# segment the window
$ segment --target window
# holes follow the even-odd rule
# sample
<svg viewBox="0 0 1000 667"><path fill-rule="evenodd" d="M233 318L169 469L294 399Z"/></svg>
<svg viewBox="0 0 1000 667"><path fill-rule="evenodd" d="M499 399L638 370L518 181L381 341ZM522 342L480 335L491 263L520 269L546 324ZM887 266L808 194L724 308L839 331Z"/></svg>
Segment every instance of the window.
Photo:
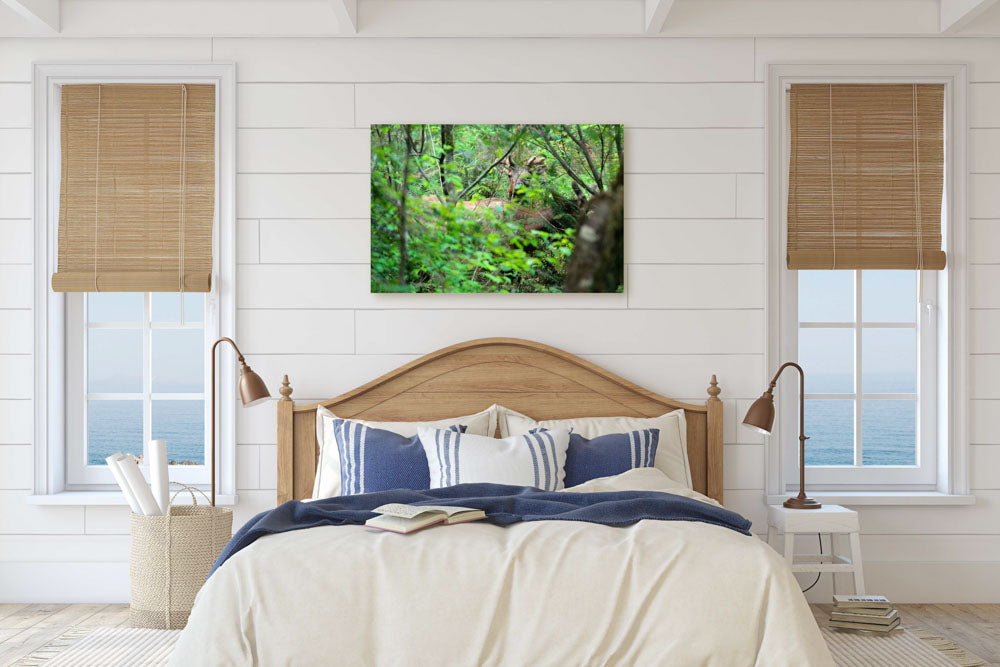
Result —
<svg viewBox="0 0 1000 667"><path fill-rule="evenodd" d="M36 465L33 502L48 504L115 503L116 487L103 460L117 450L142 456L149 439L166 439L171 480L205 486L210 481L207 467L211 379L207 368L209 343L221 335L233 335L235 318L234 263L235 244L234 199L235 82L233 65L207 64L147 65L48 64L35 66L36 218L43 232L36 243L35 280L36 353L35 358ZM112 223L127 230L124 236L73 235L72 251L83 257L84 274L68 263L60 263L61 102L65 85L97 87L101 86L97 109L106 116L115 110L113 84L165 84L186 90L181 113L195 109L207 84L214 95L214 159L203 161L181 172L180 183L191 183L196 170L208 170L208 194L212 195L209 262L187 256L192 243L207 244L182 222L179 245L184 257L170 278L170 264L143 262L144 246L133 231L146 222L139 218L116 217ZM217 380L217 498L224 503L234 502L236 374L223 372ZM107 191L130 187L108 169L129 169L101 161L96 177ZM87 276L87 242L101 250L99 274L96 249L92 276ZM134 264L123 269L104 263L107 251ZM229 350L220 351L221 368L232 367ZM109 210L95 207L95 217L102 226ZM122 270L144 271L137 282ZM158 241L146 241L152 250L162 247ZM153 291L124 292L136 287ZM184 209L192 219L193 204Z"/></svg>
<svg viewBox="0 0 1000 667"><path fill-rule="evenodd" d="M206 481L207 413L205 355L214 327L206 325L206 305L211 303L212 293L171 293L107 292L99 293L73 293L67 296L67 481L70 485L112 483L104 459L120 450L144 458L144 448L150 439L166 439L171 480L192 483Z"/></svg>
<svg viewBox="0 0 1000 667"><path fill-rule="evenodd" d="M860 482L933 483L936 469L936 320L932 315L932 301L922 304L921 293L936 294L936 272L885 270L813 270L796 272L796 359L806 370L806 461L813 483Z"/></svg>
<svg viewBox="0 0 1000 667"><path fill-rule="evenodd" d="M805 369L806 482L811 496L829 500L839 493L873 494L871 502L885 504L885 492L903 494L898 502L943 495L962 496L968 492L966 419L965 266L965 172L952 167L965 164L965 66L821 65L772 65L768 67L767 248L767 323L769 331L766 364L771 372L783 361L797 360ZM801 245L815 242L801 227L802 210L815 217L806 232L824 234L822 205L801 210L795 258L791 257L788 225L791 152L790 89L794 84L895 84L935 84L944 86L944 144L942 201L940 212L941 250L947 253L946 269L934 271L863 266L823 270L827 255ZM787 378L777 389L777 420L767 447L767 492L771 503L798 487L798 386ZM854 254L835 236L833 258L865 263L873 257ZM878 219L867 218L865 233L878 232ZM924 246L908 249L912 256L929 257ZM924 205L921 230L933 224ZM852 185L830 177L831 188ZM795 271L786 265L793 263L811 265ZM831 156L839 149L824 139ZM855 202L847 201L841 211L849 210ZM839 226L833 234L846 235Z"/></svg>

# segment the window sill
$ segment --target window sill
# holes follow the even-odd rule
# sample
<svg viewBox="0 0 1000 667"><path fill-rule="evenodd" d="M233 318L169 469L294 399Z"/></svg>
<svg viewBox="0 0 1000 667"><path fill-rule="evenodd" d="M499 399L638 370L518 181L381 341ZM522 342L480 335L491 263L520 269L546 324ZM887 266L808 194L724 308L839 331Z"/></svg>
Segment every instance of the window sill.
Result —
<svg viewBox="0 0 1000 667"><path fill-rule="evenodd" d="M808 492L809 497L826 504L836 504L846 506L957 506L971 505L975 504L975 495L952 494L930 491L925 492L915 491L884 492L862 491L855 492L847 491L828 491L826 492ZM767 504L780 504L794 494L785 495L767 495Z"/></svg>
<svg viewBox="0 0 1000 667"><path fill-rule="evenodd" d="M34 495L28 496L27 503L32 505L65 506L128 506L124 496L120 491L65 491L60 493ZM237 505L238 495L216 495L216 506L233 506ZM192 504L190 495L185 493L178 495L173 504L188 505ZM205 500L199 496L200 504L208 504Z"/></svg>

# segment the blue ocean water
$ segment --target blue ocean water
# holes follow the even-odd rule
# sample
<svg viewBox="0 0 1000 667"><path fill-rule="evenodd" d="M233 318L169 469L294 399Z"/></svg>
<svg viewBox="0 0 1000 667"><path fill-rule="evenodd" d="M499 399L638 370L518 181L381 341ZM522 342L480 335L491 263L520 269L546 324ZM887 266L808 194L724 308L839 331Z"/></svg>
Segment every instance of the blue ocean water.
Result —
<svg viewBox="0 0 1000 667"><path fill-rule="evenodd" d="M102 465L106 458L116 452L130 453L136 456L142 456L142 402L137 400L93 400L89 402L88 427L88 463L92 465ZM152 438L166 440L168 461L178 464L204 464L205 436L204 403L198 400L159 400L152 403Z"/></svg>
<svg viewBox="0 0 1000 667"><path fill-rule="evenodd" d="M862 465L916 465L916 399L865 399L861 401L862 419ZM807 400L805 406L805 434L810 437L806 445L806 465L854 465L854 400L828 400ZM876 373L863 372L865 392L912 394L916 391L915 369L906 372ZM806 392L850 392L855 383L852 374L811 373L807 369Z"/></svg>
<svg viewBox="0 0 1000 667"><path fill-rule="evenodd" d="M862 464L867 465L916 465L916 402L912 400L884 400L866 399L862 402ZM810 437L806 444L806 465L852 465L854 461L854 402L837 400L807 400L805 408L805 434Z"/></svg>

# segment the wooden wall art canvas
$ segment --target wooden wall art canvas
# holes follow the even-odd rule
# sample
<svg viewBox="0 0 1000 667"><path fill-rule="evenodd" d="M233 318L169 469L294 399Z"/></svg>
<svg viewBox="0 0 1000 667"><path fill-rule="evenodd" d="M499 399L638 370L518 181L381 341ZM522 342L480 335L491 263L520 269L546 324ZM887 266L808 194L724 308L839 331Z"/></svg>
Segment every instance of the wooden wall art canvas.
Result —
<svg viewBox="0 0 1000 667"><path fill-rule="evenodd" d="M392 124L371 126L371 292L481 293L621 292L623 288L624 194L622 125L607 124L509 125Z"/></svg>

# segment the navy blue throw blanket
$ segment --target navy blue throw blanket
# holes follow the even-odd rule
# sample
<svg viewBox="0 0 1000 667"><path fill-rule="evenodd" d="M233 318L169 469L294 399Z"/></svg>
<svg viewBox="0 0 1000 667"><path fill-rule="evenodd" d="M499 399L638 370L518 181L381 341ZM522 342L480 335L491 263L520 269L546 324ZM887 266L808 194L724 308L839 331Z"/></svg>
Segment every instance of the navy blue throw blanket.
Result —
<svg viewBox="0 0 1000 667"><path fill-rule="evenodd" d="M542 491L535 488L485 483L467 483L449 487L420 491L402 489L330 498L311 502L290 501L253 517L233 536L214 564L212 574L230 557L263 536L326 525L359 525L377 515L371 510L384 504L395 503L430 505L460 506L485 510L487 522L502 526L522 521L560 520L589 522L613 526L629 525L644 519L671 521L697 521L727 528L750 536L750 522L739 514L707 503L668 493L647 491L632 491L584 493Z"/></svg>

